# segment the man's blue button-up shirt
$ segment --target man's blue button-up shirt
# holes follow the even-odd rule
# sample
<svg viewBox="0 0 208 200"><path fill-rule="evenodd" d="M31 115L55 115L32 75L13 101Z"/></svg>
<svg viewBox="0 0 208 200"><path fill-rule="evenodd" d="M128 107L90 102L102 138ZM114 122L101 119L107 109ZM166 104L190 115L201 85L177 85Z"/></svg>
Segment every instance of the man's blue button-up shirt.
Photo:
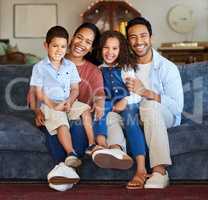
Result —
<svg viewBox="0 0 208 200"><path fill-rule="evenodd" d="M182 83L179 71L176 65L170 61L163 57L156 51L153 48L153 63L151 69L150 68L149 81L151 90L152 90L161 96L161 104L167 107L170 111L175 117L175 122L173 126L176 126L180 124L181 120L181 115L183 108L184 103L184 99Z"/></svg>

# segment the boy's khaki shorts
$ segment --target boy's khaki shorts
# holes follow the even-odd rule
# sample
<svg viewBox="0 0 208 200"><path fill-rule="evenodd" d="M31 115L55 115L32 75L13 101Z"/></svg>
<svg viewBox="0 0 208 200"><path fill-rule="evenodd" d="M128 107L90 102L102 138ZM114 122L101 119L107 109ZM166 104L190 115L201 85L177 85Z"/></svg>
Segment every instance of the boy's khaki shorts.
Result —
<svg viewBox="0 0 208 200"><path fill-rule="evenodd" d="M56 129L61 126L66 125L68 128L69 126L68 120L75 120L80 119L81 115L87 110L91 107L87 104L77 101L75 101L72 105L72 106L69 112L68 113L60 111L57 111L48 107L47 105L43 104L42 104L40 108L43 113L44 113L45 117L45 125L50 135L55 135L57 134L57 130Z"/></svg>

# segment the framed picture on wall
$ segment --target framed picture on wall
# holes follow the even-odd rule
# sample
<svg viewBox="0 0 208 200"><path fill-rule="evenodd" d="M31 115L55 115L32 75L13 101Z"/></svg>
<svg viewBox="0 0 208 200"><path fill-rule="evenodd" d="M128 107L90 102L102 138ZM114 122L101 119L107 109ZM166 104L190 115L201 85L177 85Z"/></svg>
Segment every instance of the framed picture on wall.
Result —
<svg viewBox="0 0 208 200"><path fill-rule="evenodd" d="M57 4L14 4L13 9L13 28L14 38L44 38L49 28L58 24L57 9Z"/></svg>

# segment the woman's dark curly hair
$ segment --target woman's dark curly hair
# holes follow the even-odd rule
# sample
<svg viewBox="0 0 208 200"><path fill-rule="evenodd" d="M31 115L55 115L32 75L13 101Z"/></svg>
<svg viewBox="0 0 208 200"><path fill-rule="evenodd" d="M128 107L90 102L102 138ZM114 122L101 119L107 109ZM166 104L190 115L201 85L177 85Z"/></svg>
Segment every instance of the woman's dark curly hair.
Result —
<svg viewBox="0 0 208 200"><path fill-rule="evenodd" d="M105 31L101 36L98 49L98 58L103 64L102 50L106 43L107 39L112 38L117 38L119 42L119 53L118 57L115 62L116 65L117 63L117 66L123 68L123 69L132 68L136 69L136 57L131 53L130 48L128 44L128 42L123 34L117 31Z"/></svg>

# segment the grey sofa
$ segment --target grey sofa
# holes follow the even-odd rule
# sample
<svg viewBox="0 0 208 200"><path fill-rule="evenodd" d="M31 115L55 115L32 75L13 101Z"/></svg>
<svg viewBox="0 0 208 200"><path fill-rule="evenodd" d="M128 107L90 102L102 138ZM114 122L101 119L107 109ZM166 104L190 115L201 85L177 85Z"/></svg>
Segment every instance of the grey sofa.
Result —
<svg viewBox="0 0 208 200"><path fill-rule="evenodd" d="M45 181L47 173L55 165L45 145L46 139L45 134L35 127L33 123L33 113L26 107L26 97L29 79L31 72L32 66L28 65L15 65L4 66L0 66L0 147L0 180L12 180L25 181L30 180L34 181L38 180ZM208 90L208 62L197 63L184 65L179 66L184 88L185 100L185 104L182 122L181 126L168 130L169 133L170 147L173 164L168 169L171 180L185 180L189 181L196 180L208 180ZM100 169L93 164L90 159L83 158L83 164L78 170L82 180L95 181L121 181L129 180L133 174L135 166L131 169L125 171L105 169Z"/></svg>

